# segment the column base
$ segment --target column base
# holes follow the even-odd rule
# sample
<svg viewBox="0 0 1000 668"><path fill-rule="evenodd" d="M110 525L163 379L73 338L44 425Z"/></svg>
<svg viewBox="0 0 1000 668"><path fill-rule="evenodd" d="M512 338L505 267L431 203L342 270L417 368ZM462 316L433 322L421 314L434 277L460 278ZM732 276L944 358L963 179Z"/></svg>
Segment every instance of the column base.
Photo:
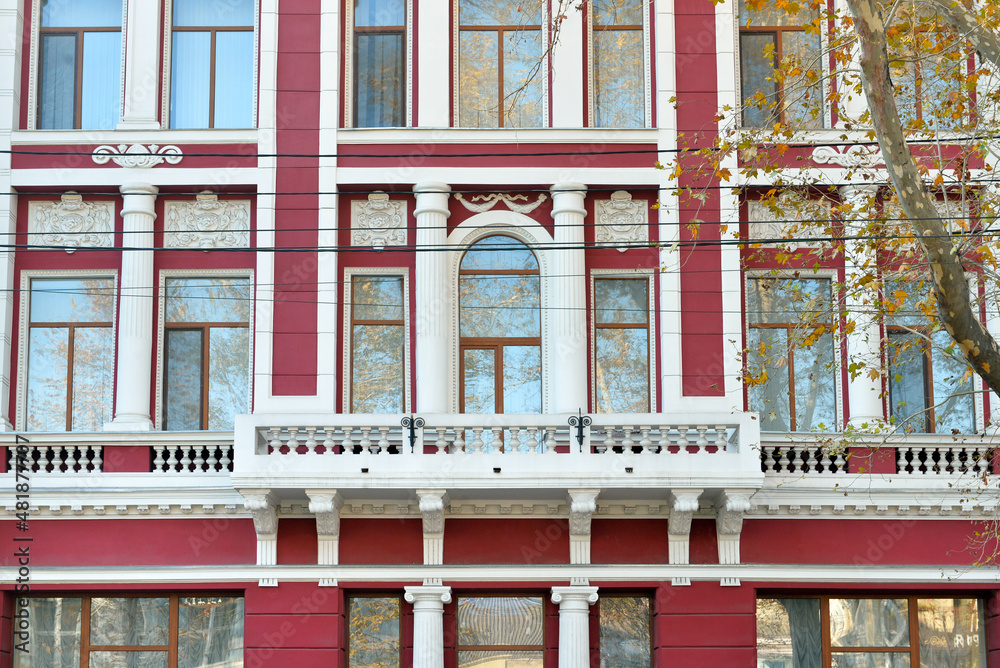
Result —
<svg viewBox="0 0 1000 668"><path fill-rule="evenodd" d="M154 431L153 423L148 419L121 419L115 418L114 420L103 425L103 431L108 432L147 432Z"/></svg>

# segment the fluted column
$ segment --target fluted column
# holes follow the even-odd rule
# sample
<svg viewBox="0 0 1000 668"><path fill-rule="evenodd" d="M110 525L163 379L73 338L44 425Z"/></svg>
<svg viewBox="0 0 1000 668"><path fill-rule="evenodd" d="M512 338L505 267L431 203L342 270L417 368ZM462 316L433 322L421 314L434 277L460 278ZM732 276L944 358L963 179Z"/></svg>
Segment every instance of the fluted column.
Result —
<svg viewBox="0 0 1000 668"><path fill-rule="evenodd" d="M119 302L115 416L112 422L105 425L105 431L148 431L152 429L150 414L150 393L153 344L153 299L154 291L153 244L154 205L158 189L147 183L129 183L120 187L123 197L123 244Z"/></svg>
<svg viewBox="0 0 1000 668"><path fill-rule="evenodd" d="M551 276L543 279L547 282L548 294L558 301L558 308L552 310L547 361L555 390L549 398L549 411L556 413L588 411L586 287L586 273L584 245L584 227L586 212L584 205L586 186L580 183L558 183L552 187L555 250L551 252Z"/></svg>
<svg viewBox="0 0 1000 668"><path fill-rule="evenodd" d="M846 336L848 363L859 361L866 364L880 366L881 332L873 301L874 297L866 300L863 293L857 292L858 280L868 270L864 265L870 254L863 246L864 241L852 240L847 242L849 246L845 268L845 282L849 287L846 297L846 309L854 318L855 328ZM850 414L847 423L856 428L862 428L866 431L877 431L884 422L881 377L872 378L868 373L861 373L853 376L849 375L848 390ZM855 219L864 218L865 208L873 203L877 186L841 186L840 193L843 202L852 205ZM850 230L851 222L846 222L845 227ZM847 232L846 237L854 236ZM870 265L874 267L873 257Z"/></svg>
<svg viewBox="0 0 1000 668"><path fill-rule="evenodd" d="M559 605L559 633L558 664L559 668L587 668L590 664L589 607L598 600L598 587L571 586L567 587L553 587L551 601Z"/></svg>
<svg viewBox="0 0 1000 668"><path fill-rule="evenodd" d="M125 80L122 118L116 129L159 129L158 113L160 65L161 0L128 0L125 37Z"/></svg>
<svg viewBox="0 0 1000 668"><path fill-rule="evenodd" d="M444 663L443 632L443 606L451 601L451 588L446 586L415 586L405 588L405 600L414 606L413 668L443 668Z"/></svg>
<svg viewBox="0 0 1000 668"><path fill-rule="evenodd" d="M449 291L446 259L448 254L441 252L417 251L415 268L416 324L415 367L416 373L416 410L425 413L443 413L452 411L449 401L448 384L450 377L449 340L450 314L452 306L448 297ZM448 201L451 187L442 183L423 183L415 185L416 207L414 212L416 220L416 244L418 249L444 248L447 238Z"/></svg>

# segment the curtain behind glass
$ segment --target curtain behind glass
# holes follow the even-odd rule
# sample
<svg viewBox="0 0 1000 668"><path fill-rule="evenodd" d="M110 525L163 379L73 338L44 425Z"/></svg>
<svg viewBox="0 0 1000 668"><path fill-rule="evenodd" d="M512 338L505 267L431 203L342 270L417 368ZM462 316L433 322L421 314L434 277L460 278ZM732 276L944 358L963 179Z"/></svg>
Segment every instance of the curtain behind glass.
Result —
<svg viewBox="0 0 1000 668"><path fill-rule="evenodd" d="M236 32L218 32L216 36L216 54L214 128L225 128L236 129L253 127L253 57L254 35L252 31L238 31Z"/></svg>
<svg viewBox="0 0 1000 668"><path fill-rule="evenodd" d="M398 127L403 125L403 33L357 33L356 38L356 127Z"/></svg>
<svg viewBox="0 0 1000 668"><path fill-rule="evenodd" d="M120 74L121 70L121 32L85 32L84 37L84 47L82 75L81 129L115 129L121 116Z"/></svg>
<svg viewBox="0 0 1000 668"><path fill-rule="evenodd" d="M211 69L211 35L207 32L174 32L172 36L171 95L170 122L172 128L207 128L209 124L209 93Z"/></svg>
<svg viewBox="0 0 1000 668"><path fill-rule="evenodd" d="M74 127L76 56L76 35L45 35L42 39L41 59L40 106L39 129L65 129Z"/></svg>

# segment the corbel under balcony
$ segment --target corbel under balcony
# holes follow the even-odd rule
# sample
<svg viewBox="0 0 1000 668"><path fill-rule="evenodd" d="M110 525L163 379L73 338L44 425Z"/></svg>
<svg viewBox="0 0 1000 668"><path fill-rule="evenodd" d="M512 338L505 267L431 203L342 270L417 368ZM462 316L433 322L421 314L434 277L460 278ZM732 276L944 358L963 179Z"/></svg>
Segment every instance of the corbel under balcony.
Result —
<svg viewBox="0 0 1000 668"><path fill-rule="evenodd" d="M277 495L267 489L249 489L241 491L245 500L244 505L247 511L251 513L257 538L257 565L266 566L273 566L277 564L277 534L278 528L277 507L279 502ZM261 578L258 586L277 586L277 580L273 578Z"/></svg>
<svg viewBox="0 0 1000 668"><path fill-rule="evenodd" d="M306 494L309 499L308 510L315 515L318 547L317 564L321 566L336 566L339 562L340 513L345 499L335 490L306 490ZM337 586L337 580L333 578L321 578L318 586Z"/></svg>

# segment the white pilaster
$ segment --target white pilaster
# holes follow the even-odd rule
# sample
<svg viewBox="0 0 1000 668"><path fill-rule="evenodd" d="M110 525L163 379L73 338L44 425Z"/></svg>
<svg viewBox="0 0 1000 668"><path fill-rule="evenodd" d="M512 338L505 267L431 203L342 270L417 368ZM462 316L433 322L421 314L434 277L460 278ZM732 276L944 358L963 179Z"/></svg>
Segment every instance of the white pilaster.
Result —
<svg viewBox="0 0 1000 668"><path fill-rule="evenodd" d="M452 97L452 87L450 62L452 55L451 30L447 28L447 19L451 14L451 0L421 0L416 3L417 17L417 53L416 58L418 79L416 124L421 127L447 128L450 124L449 114Z"/></svg>
<svg viewBox="0 0 1000 668"><path fill-rule="evenodd" d="M670 514L668 524L668 536L669 564L674 565L684 565L689 564L690 540L690 531L694 513L699 510L699 499L703 489L693 490L676 490L671 493L670 506ZM672 586L690 586L690 577L677 577L672 579Z"/></svg>
<svg viewBox="0 0 1000 668"><path fill-rule="evenodd" d="M589 618L589 607L598 600L598 587L570 586L568 587L553 587L551 601L559 605L559 637L558 664L559 668L586 668L590 665Z"/></svg>
<svg viewBox="0 0 1000 668"><path fill-rule="evenodd" d="M561 20L558 35L551 52L552 128L583 128L583 110L588 103L583 79L585 58L583 41L585 17L588 10L585 5L581 11L567 4L557 2L552 4L551 11L566 9Z"/></svg>
<svg viewBox="0 0 1000 668"><path fill-rule="evenodd" d="M444 662L443 633L443 605L451 602L451 588L446 586L414 586L405 588L405 600L414 606L413 668L443 668Z"/></svg>
<svg viewBox="0 0 1000 668"><path fill-rule="evenodd" d="M586 298L587 277L583 246L586 211L584 205L586 186L581 183L560 183L552 186L554 233L555 247L551 254L552 276L547 279L552 295L558 295L559 308L551 315L550 342L546 360L555 380L554 386L560 389L547 399L552 413L575 413L580 410L586 411L588 406L588 393L587 370L588 364Z"/></svg>
<svg viewBox="0 0 1000 668"><path fill-rule="evenodd" d="M716 503L717 516L716 521L719 562L723 565L738 565L740 561L740 538L744 515L750 508L750 498L753 492L741 490L725 490L720 495ZM724 578L720 581L722 586L740 586L739 578Z"/></svg>
<svg viewBox="0 0 1000 668"><path fill-rule="evenodd" d="M128 0L125 21L125 54L124 71L125 81L122 117L116 129L160 129L157 118L160 84L161 0Z"/></svg>
<svg viewBox="0 0 1000 668"><path fill-rule="evenodd" d="M277 497L268 489L249 489L240 491L244 498L244 508L252 514L257 540L257 565L271 566L276 565L276 551L278 526L277 509ZM258 586L277 586L277 578L261 578Z"/></svg>
<svg viewBox="0 0 1000 668"><path fill-rule="evenodd" d="M154 205L158 188L146 183L128 183L120 187L123 198L123 244L119 302L115 416L111 423L104 424L105 431L148 431L152 429L150 414L150 394L153 340L153 298L154 292L153 243Z"/></svg>
<svg viewBox="0 0 1000 668"><path fill-rule="evenodd" d="M448 381L451 377L450 368L449 341L450 315L452 306L449 295L446 261L448 254L440 252L425 252L417 251L415 272L416 320L415 368L416 372L416 411L426 413L444 413L456 410L449 402ZM422 183L415 185L416 207L414 212L417 227L416 242L418 249L443 248L447 240L447 220L450 214L448 206L450 186L442 183Z"/></svg>
<svg viewBox="0 0 1000 668"><path fill-rule="evenodd" d="M858 288L859 278L867 272L874 270L875 260L863 245L863 241L850 240L845 265L845 281L848 286L845 305L855 322L854 330L846 335L848 362L860 362L875 368L881 367L881 333L874 303L876 292L869 298ZM884 423L881 379L862 372L848 378L848 396L850 411L848 424L855 428L870 432L878 431ZM866 218L865 211L874 204L877 186L842 186L839 192L844 203L853 205L853 219ZM844 222L848 231L859 226ZM848 232L845 236L852 237L854 233Z"/></svg>
<svg viewBox="0 0 1000 668"><path fill-rule="evenodd" d="M317 564L321 566L336 566L339 562L339 546L340 512L344 502L343 498L337 490L307 490L306 494L309 499L309 511L315 514L318 546ZM337 586L337 580L333 578L321 578L318 586Z"/></svg>
<svg viewBox="0 0 1000 668"><path fill-rule="evenodd" d="M438 565L443 564L443 542L445 522L445 508L448 503L448 496L446 490L436 489L417 489L416 493L419 499L419 507L422 518L423 542L423 564L428 565Z"/></svg>

